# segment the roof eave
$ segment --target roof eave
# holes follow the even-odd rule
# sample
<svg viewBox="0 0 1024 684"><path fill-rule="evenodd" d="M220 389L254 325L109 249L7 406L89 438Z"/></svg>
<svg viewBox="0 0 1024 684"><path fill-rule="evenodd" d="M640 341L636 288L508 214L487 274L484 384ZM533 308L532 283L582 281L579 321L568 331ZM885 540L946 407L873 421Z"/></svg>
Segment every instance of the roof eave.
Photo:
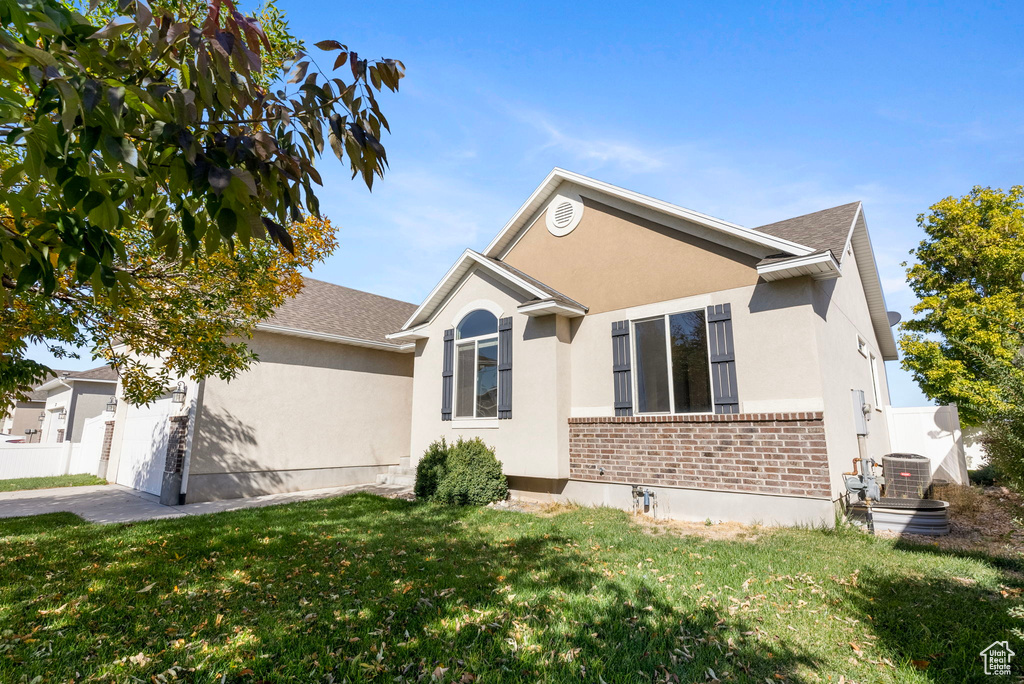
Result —
<svg viewBox="0 0 1024 684"><path fill-rule="evenodd" d="M842 275L839 265L830 252L829 252L783 260L768 264L759 265L756 270L761 278L770 282L794 277L809 276L817 280L824 280L838 278Z"/></svg>
<svg viewBox="0 0 1024 684"><path fill-rule="evenodd" d="M888 312L875 258L866 226L866 219L863 230L853 230L850 240L856 259L875 334L883 360L894 361L899 358L896 340L888 320Z"/></svg>
<svg viewBox="0 0 1024 684"><path fill-rule="evenodd" d="M414 351L415 345L411 343L402 344L369 340L294 328L261 323L255 327L259 331L280 334L316 340L380 350L402 353L408 353Z"/></svg>
<svg viewBox="0 0 1024 684"><path fill-rule="evenodd" d="M587 309L573 306L558 302L549 299L549 300L534 302L527 302L516 308L519 312L531 317L536 317L556 314L571 318L579 317L583 316L587 313Z"/></svg>

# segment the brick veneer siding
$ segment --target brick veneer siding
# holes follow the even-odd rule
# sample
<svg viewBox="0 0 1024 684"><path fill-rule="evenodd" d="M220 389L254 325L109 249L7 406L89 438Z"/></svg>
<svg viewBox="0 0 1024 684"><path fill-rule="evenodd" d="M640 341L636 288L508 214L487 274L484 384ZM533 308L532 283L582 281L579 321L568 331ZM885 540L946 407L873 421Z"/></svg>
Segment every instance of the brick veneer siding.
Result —
<svg viewBox="0 0 1024 684"><path fill-rule="evenodd" d="M104 434L102 443L100 459L102 461L109 461L112 444L114 430L115 424L114 420L105 421Z"/></svg>
<svg viewBox="0 0 1024 684"><path fill-rule="evenodd" d="M165 465L165 473L182 473L183 469L188 429L188 415L170 417L171 428L168 441Z"/></svg>
<svg viewBox="0 0 1024 684"><path fill-rule="evenodd" d="M780 413L570 418L570 478L577 480L741 492L780 494L808 497L830 498L831 492L822 412Z"/></svg>

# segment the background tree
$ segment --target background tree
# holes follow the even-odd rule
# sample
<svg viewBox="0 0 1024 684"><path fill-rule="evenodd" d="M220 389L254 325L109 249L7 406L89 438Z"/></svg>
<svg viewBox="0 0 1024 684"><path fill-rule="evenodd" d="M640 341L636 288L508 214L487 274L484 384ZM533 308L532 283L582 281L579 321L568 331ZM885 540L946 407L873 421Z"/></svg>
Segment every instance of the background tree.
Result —
<svg viewBox="0 0 1024 684"><path fill-rule="evenodd" d="M1024 340L1024 281L1024 186L1014 186L1008 192L978 187L962 198L946 197L917 219L927 236L911 254L917 261L907 269L908 282L920 300L913 310L918 317L903 324L900 339L904 368L910 371L927 396L944 403L957 402L964 423L977 424L1004 416L1016 408L1008 400L1007 383L1024 383L1024 370L1018 360Z"/></svg>
<svg viewBox="0 0 1024 684"><path fill-rule="evenodd" d="M366 61L335 40L316 43L334 62L330 78L304 51L272 4L257 17L242 15L230 0L92 2L87 16L59 0L0 1L0 280L5 303L0 311L0 410L47 370L25 357L26 341L50 339L58 357L86 344L121 371L129 400L145 402L160 394L170 375L231 377L253 360L240 340L300 285L299 272L332 251L336 243L329 223L321 220L314 186L322 184L314 163L327 146L368 186L386 170L386 153L379 139L388 126L374 93L397 89L405 67L396 60ZM165 375L152 378L122 351L125 344L142 353L163 352ZM288 86L278 85L287 72Z"/></svg>

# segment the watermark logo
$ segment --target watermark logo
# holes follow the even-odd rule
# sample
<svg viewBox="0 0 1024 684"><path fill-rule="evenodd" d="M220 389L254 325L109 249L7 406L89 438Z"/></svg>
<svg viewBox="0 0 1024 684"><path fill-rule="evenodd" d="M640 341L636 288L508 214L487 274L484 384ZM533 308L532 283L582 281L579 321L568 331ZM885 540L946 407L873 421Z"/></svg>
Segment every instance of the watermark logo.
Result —
<svg viewBox="0 0 1024 684"><path fill-rule="evenodd" d="M1010 649L1007 641L996 641L983 650L980 654L984 662L984 673L987 675L1010 675L1011 671L1010 663L1012 659L1016 654Z"/></svg>

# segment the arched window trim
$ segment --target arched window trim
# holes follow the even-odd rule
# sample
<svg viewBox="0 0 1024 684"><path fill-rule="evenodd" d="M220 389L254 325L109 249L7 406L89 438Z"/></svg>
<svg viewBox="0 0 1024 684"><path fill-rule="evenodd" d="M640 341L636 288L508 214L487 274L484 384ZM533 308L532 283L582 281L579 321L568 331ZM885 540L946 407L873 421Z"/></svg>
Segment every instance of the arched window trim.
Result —
<svg viewBox="0 0 1024 684"><path fill-rule="evenodd" d="M469 314L476 310L482 309L491 313L498 319L502 318L504 314L504 310L491 300L483 299L479 299L468 303L459 309L457 313L453 316L451 323L452 327L458 327L459 323Z"/></svg>

